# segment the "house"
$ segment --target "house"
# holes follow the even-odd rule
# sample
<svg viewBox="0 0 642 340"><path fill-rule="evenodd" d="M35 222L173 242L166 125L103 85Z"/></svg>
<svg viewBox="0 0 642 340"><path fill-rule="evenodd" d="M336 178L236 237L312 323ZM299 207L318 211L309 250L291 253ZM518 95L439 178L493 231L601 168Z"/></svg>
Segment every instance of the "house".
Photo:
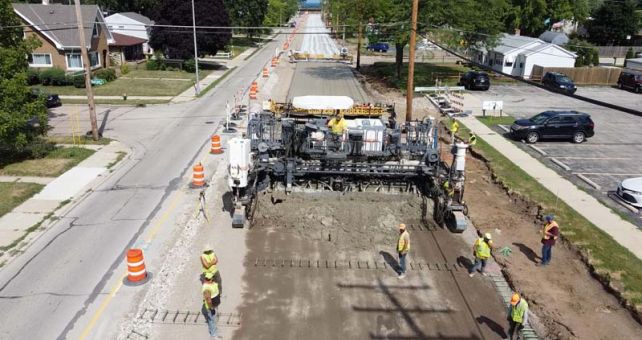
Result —
<svg viewBox="0 0 642 340"><path fill-rule="evenodd" d="M626 59L626 67L630 69L641 71L642 71L642 58L634 58L632 59Z"/></svg>
<svg viewBox="0 0 642 340"><path fill-rule="evenodd" d="M569 38L565 33L561 32L545 31L539 37L539 39L549 43L555 44L560 46L564 46L565 45L569 42Z"/></svg>
<svg viewBox="0 0 642 340"><path fill-rule="evenodd" d="M575 64L576 54L565 49L555 44L549 43L537 38L515 35L503 34L500 38L496 46L488 50L479 47L473 54L474 61L490 66L493 70L507 74L518 76L529 79L534 65L546 67L574 67Z"/></svg>
<svg viewBox="0 0 642 340"><path fill-rule="evenodd" d="M124 12L122 13L116 13L105 18L108 28L112 33L116 33L122 35L134 37L144 40L142 47L144 54L151 54L154 52L148 44L151 27L153 25L153 21L146 17L140 14L132 12Z"/></svg>
<svg viewBox="0 0 642 340"><path fill-rule="evenodd" d="M73 5L53 4L48 4L48 0L43 0L43 4L17 3L13 4L14 11L25 25L24 32L25 38L34 36L41 42L41 46L37 48L28 56L30 67L44 68L57 67L70 72L82 70L83 66L81 55L79 32L76 23L76 13ZM104 18L97 5L81 5L81 12L84 20L85 42L88 52L91 68L96 69L109 66L109 44L113 39L104 22Z"/></svg>
<svg viewBox="0 0 642 340"><path fill-rule="evenodd" d="M143 45L147 40L140 38L116 33L112 33L115 42L110 43L110 57L112 61L119 65L121 65L128 61L135 61L144 59L145 57L143 50Z"/></svg>

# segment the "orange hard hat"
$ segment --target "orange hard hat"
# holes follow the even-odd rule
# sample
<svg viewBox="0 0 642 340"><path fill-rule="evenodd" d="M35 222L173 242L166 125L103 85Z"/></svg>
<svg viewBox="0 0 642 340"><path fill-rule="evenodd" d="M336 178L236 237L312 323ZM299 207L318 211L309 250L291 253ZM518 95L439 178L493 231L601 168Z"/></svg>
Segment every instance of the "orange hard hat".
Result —
<svg viewBox="0 0 642 340"><path fill-rule="evenodd" d="M520 295L518 293L514 293L511 298L511 302L510 300L511 305L516 305L520 300Z"/></svg>

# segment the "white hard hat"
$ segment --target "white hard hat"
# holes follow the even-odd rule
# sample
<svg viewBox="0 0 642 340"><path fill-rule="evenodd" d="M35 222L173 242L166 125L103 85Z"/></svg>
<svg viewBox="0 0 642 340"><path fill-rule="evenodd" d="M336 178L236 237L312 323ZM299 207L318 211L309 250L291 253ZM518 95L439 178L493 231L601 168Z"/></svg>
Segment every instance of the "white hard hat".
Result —
<svg viewBox="0 0 642 340"><path fill-rule="evenodd" d="M491 234L489 233L485 233L484 236L486 239L491 240L492 238Z"/></svg>

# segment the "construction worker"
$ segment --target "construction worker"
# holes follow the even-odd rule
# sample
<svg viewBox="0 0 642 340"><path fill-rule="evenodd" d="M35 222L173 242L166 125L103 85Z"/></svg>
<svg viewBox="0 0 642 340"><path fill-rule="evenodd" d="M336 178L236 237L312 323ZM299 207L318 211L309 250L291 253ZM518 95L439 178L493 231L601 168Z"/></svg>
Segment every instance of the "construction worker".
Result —
<svg viewBox="0 0 642 340"><path fill-rule="evenodd" d="M344 133L347 129L347 123L345 119L343 117L343 113L340 112L340 110L336 110L336 113L334 117L329 121L327 125L331 130L333 134L338 135L343 135Z"/></svg>
<svg viewBox="0 0 642 340"><path fill-rule="evenodd" d="M210 245L206 245L204 250L200 257L201 265L202 263L202 279L207 273L211 273L213 275L217 274L218 270L217 266L218 262L218 259L215 254L211 246Z"/></svg>
<svg viewBox="0 0 642 340"><path fill-rule="evenodd" d="M510 340L512 340L516 332L516 339L519 338L520 333L524 327L528 320L528 303L523 299L522 299L518 293L514 293L511 298L510 304L508 307L508 316L509 328L508 332Z"/></svg>
<svg viewBox="0 0 642 340"><path fill-rule="evenodd" d="M408 253L410 248L410 244L409 233L406 229L406 225L402 223L399 226L399 237L397 243L397 249L399 260L399 279L405 278L406 266L406 257Z"/></svg>
<svg viewBox="0 0 642 340"><path fill-rule="evenodd" d="M208 330L211 337L217 337L217 320L216 309L220 303L220 294L219 290L218 285L214 280L214 274L210 273L206 273L204 277L202 288L203 301L202 312L207 322L208 326Z"/></svg>
<svg viewBox="0 0 642 340"><path fill-rule="evenodd" d="M557 223L554 219L554 215L545 216L546 223L541 231L542 235L541 244L542 242L542 260L540 264L541 266L549 264L551 259L552 253L552 247L554 246L559 235L559 227Z"/></svg>
<svg viewBox="0 0 642 340"><path fill-rule="evenodd" d="M477 140L477 136L475 134L471 133L469 138L468 140L468 144L469 146L473 146L476 145Z"/></svg>
<svg viewBox="0 0 642 340"><path fill-rule="evenodd" d="M492 245L491 234L489 233L482 235L481 231L477 231L478 238L473 245L474 259L475 257L474 264L469 270L469 276L472 277L474 276L476 271L479 270L482 274L482 275L486 276L485 269L486 264L491 255Z"/></svg>

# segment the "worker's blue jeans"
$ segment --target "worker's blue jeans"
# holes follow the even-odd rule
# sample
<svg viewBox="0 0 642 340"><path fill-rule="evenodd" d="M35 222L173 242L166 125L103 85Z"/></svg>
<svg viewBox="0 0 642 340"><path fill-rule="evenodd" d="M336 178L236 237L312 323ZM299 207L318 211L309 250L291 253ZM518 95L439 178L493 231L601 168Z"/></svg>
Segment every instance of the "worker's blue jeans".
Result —
<svg viewBox="0 0 642 340"><path fill-rule="evenodd" d="M406 259L407 253L405 254L399 253L399 273L400 275L405 274L406 270Z"/></svg>
<svg viewBox="0 0 642 340"><path fill-rule="evenodd" d="M542 260L541 264L544 265L548 264L550 262L552 255L552 245L548 245L544 244L542 247Z"/></svg>
<svg viewBox="0 0 642 340"><path fill-rule="evenodd" d="M469 269L469 273L473 273L478 270L482 273L484 273L484 270L486 265L487 259L482 259L475 257L475 261L473 266Z"/></svg>
<svg viewBox="0 0 642 340"><path fill-rule="evenodd" d="M203 304L202 311L203 314L207 322L208 326L208 330L211 337L215 337L217 334L217 318L216 314L209 310L205 304Z"/></svg>

